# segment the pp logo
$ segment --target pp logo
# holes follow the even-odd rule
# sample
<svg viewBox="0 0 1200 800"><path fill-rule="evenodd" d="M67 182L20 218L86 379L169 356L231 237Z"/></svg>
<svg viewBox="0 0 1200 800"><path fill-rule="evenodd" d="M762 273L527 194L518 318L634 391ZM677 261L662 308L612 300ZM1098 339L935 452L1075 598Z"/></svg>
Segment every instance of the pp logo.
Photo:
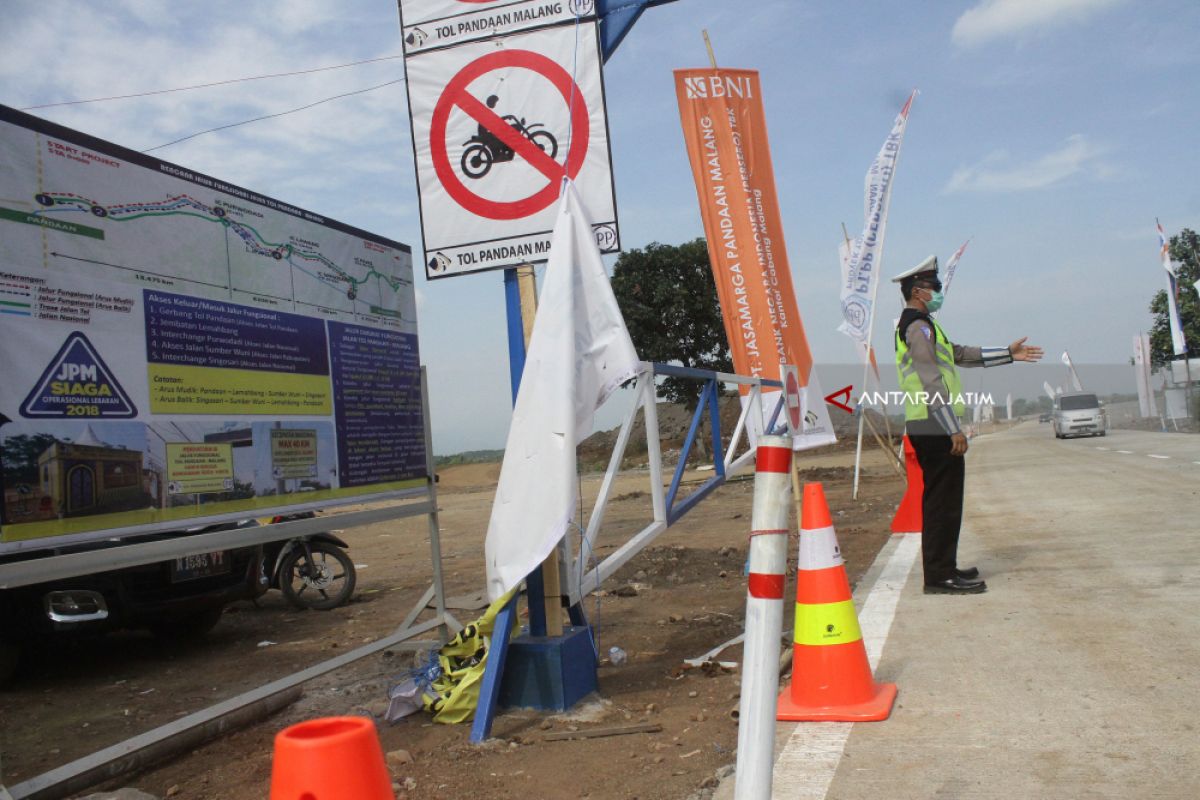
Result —
<svg viewBox="0 0 1200 800"><path fill-rule="evenodd" d="M612 225L598 225L594 227L594 234L597 245L603 251L609 251L615 249L617 242L617 235L615 229Z"/></svg>
<svg viewBox="0 0 1200 800"><path fill-rule="evenodd" d="M864 330L866 322L868 318L868 308L866 303L862 300L856 297L850 297L842 305L843 315L848 325L856 330Z"/></svg>
<svg viewBox="0 0 1200 800"><path fill-rule="evenodd" d="M594 0L570 0L568 6L572 14L579 16L585 16L593 13L594 7Z"/></svg>

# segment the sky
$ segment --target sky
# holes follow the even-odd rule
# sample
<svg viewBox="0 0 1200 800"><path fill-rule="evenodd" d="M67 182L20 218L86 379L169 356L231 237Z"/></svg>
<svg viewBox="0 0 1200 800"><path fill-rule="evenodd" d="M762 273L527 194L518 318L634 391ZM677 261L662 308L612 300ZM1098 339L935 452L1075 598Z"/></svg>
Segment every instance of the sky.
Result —
<svg viewBox="0 0 1200 800"><path fill-rule="evenodd" d="M837 246L844 222L854 234L862 223L863 177L909 92L918 88L895 180L883 259L883 274L897 274L934 253L944 262L965 239L972 237L939 320L957 342L1003 346L1023 335L1046 348L1049 362L1068 349L1080 372L1129 363L1133 335L1150 327L1149 298L1166 283L1157 258L1156 216L1169 232L1200 226L1200 47L1200 5L1191 0L974 0L935 3L678 0L647 11L603 70L619 221L624 248L689 241L703 233L674 94L672 70L708 64L701 31L708 30L719 65L759 70L786 241L799 307L826 392L839 387L854 358L850 340L839 333ZM9 0L0 34L0 104L18 107L150 91L376 59L372 64L144 97L30 110L34 114L141 151L197 132L388 84L295 113L211 133L153 151L154 155L410 245L420 274L421 230L402 63L397 8L386 0L299 0L170 4L146 0L32 2ZM511 409L501 272L417 282L421 357L429 369L433 434L437 453L503 446ZM890 357L887 328L902 304L893 284L882 284L875 347Z"/></svg>

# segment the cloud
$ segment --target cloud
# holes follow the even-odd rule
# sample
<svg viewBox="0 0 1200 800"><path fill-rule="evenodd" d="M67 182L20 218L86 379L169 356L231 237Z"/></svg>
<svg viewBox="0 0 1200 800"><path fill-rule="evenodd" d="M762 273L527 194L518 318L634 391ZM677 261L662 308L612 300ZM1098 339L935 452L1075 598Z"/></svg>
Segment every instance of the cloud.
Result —
<svg viewBox="0 0 1200 800"><path fill-rule="evenodd" d="M1096 178L1111 177L1115 169L1101 160L1108 148L1091 143L1080 133L1067 138L1062 147L1025 164L1013 163L1013 159L1003 151L992 153L974 165L956 169L944 189L944 193L972 191L985 192L1015 192L1046 188L1063 182L1077 175L1086 175Z"/></svg>
<svg viewBox="0 0 1200 800"><path fill-rule="evenodd" d="M970 47L1036 30L1062 26L1083 20L1105 9L1120 4L1125 0L982 0L977 5L964 12L955 22L951 35L954 44L963 47Z"/></svg>

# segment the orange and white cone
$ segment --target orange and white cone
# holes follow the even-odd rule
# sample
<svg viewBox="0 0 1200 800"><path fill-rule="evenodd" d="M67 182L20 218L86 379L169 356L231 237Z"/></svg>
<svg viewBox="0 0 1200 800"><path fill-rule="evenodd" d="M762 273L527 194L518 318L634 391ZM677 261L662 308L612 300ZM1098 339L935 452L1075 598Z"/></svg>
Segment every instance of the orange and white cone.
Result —
<svg viewBox="0 0 1200 800"><path fill-rule="evenodd" d="M787 721L874 721L888 718L897 693L896 685L874 682L862 637L844 565L821 483L807 483L804 488L797 583L792 683L778 699L777 719Z"/></svg>
<svg viewBox="0 0 1200 800"><path fill-rule="evenodd" d="M915 450L907 434L903 439L903 447L906 465L907 489L892 521L891 528L892 534L921 533L923 522L922 500L923 494L923 473L916 456Z"/></svg>

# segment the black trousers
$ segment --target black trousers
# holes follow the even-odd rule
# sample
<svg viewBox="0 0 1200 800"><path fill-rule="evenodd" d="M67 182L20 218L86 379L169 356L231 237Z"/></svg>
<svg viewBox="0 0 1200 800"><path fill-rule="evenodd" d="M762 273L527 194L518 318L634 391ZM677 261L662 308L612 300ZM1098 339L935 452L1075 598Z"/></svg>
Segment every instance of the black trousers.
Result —
<svg viewBox="0 0 1200 800"><path fill-rule="evenodd" d="M908 432L923 474L924 487L922 497L922 548L924 579L926 584L953 578L957 564L957 552L962 518L965 469L965 457L951 455L951 438L947 435L921 431L910 424Z"/></svg>

